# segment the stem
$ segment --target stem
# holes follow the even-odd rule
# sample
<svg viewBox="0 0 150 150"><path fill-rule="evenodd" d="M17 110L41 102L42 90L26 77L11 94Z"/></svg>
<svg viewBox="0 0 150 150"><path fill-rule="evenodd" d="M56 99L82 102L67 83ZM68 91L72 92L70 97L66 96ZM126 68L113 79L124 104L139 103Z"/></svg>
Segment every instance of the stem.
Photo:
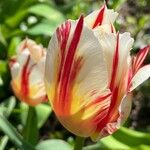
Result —
<svg viewBox="0 0 150 150"><path fill-rule="evenodd" d="M82 150L84 144L85 138L77 136L76 139L74 150Z"/></svg>
<svg viewBox="0 0 150 150"><path fill-rule="evenodd" d="M39 132L38 134L37 119L37 115L34 107L30 106L29 106L27 118L25 126L23 132L24 138L25 140L33 145L36 145L38 141L38 136Z"/></svg>

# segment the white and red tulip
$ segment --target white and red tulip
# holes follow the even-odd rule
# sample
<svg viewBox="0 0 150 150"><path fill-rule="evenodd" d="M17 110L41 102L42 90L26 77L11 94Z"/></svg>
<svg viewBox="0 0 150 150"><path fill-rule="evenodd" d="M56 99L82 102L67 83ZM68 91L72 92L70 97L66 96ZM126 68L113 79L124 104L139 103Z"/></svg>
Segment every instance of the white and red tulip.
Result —
<svg viewBox="0 0 150 150"><path fill-rule="evenodd" d="M44 83L44 71L46 55L46 49L45 49L40 45L38 45L33 41L29 39L25 39L19 46L17 52L17 56L12 58L9 63L12 77L12 81L11 82L12 88L15 94L18 98L20 100L32 106L36 105L47 100Z"/></svg>
<svg viewBox="0 0 150 150"><path fill-rule="evenodd" d="M137 86L146 80L150 75L150 65L142 66L144 60L148 52L150 47L148 46L143 49L133 58L129 55L133 44L133 39L131 38L129 33L118 34L115 30L113 24L118 14L112 10L109 10L105 5L98 11L96 11L86 17L81 16L79 20L75 21L68 20L58 28L52 37L49 46L46 60L45 83L48 96L53 109L60 122L70 131L76 135L86 137L90 136L94 140L105 136L111 134L117 130L124 121L125 121L129 114L131 106L130 92Z"/></svg>

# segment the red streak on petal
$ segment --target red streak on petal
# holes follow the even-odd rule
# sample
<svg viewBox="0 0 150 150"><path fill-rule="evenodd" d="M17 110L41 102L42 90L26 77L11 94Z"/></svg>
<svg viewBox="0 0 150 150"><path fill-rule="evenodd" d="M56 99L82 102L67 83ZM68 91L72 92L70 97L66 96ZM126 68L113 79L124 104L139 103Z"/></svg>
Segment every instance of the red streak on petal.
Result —
<svg viewBox="0 0 150 150"><path fill-rule="evenodd" d="M110 122L110 119L113 123L113 119L115 121L118 116L118 114L113 114L113 113L115 109L116 111L116 107L115 107L118 95L118 91L119 89L120 88L116 87L113 89L111 102L109 110L106 117L101 120L100 121L97 126L97 131L101 131L106 125L106 124ZM112 116L113 115L113 118Z"/></svg>
<svg viewBox="0 0 150 150"><path fill-rule="evenodd" d="M99 122L97 126L97 130L100 131L105 127L108 122L115 120L118 116L117 112L116 114L115 112L117 104L118 95L119 89L118 85L115 85L115 81L116 79L118 66L119 58L119 34L118 32L117 37L116 47L113 58L112 71L110 86L110 89L112 93L112 96L110 105L107 115L101 120Z"/></svg>
<svg viewBox="0 0 150 150"><path fill-rule="evenodd" d="M56 32L58 41L60 45L61 55L60 66L58 76L58 80L57 82L59 83L61 75L63 64L64 64L65 56L66 47L69 36L70 31L71 27L71 23L68 21L66 21L64 25L61 25L61 27L57 28Z"/></svg>
<svg viewBox="0 0 150 150"><path fill-rule="evenodd" d="M133 73L132 68L130 68L128 74L128 79L127 88L127 92L129 92L130 88L132 85L131 84L131 80L133 76Z"/></svg>
<svg viewBox="0 0 150 150"><path fill-rule="evenodd" d="M106 6L105 5L101 8L103 9L100 9L99 13L96 19L92 28L94 28L102 24L104 16L104 11L105 13Z"/></svg>
<svg viewBox="0 0 150 150"><path fill-rule="evenodd" d="M23 67L22 73L21 76L21 92L23 96L27 96L29 93L29 83L28 82L29 78L28 80L29 76L28 67L30 59L30 57L29 55L24 66Z"/></svg>
<svg viewBox="0 0 150 150"><path fill-rule="evenodd" d="M133 66L132 64L133 71L133 75L137 74L136 73L141 67L146 57L147 56L150 49L150 46L147 46L145 47L139 51L135 57L133 59Z"/></svg>
<svg viewBox="0 0 150 150"><path fill-rule="evenodd" d="M100 131L99 126L100 122L103 121L103 120L106 116L108 112L109 108L107 105L104 105L103 108L100 109L97 113L95 117L92 118L94 118L93 122L95 122L93 123L97 125L97 130Z"/></svg>
<svg viewBox="0 0 150 150"><path fill-rule="evenodd" d="M76 51L80 38L82 32L83 24L83 17L82 15L77 23L72 39L69 46L68 45L68 49L65 50L65 53L61 53L61 59L58 77L57 82L57 89L55 95L55 102L54 106L57 113L63 113L64 116L70 109L70 101L72 86L74 80L78 71L81 67L82 62L80 58L75 60L75 55ZM63 34L63 37L66 33L66 44L67 42L71 26L70 22L67 22L70 24L65 24L69 26L65 28L62 25L61 28L61 32L59 30L58 28L57 35ZM64 43L62 47L61 45L61 49L63 47L67 48L66 47ZM67 28L68 33L64 30ZM59 36L58 41L61 39L62 42L62 40ZM62 31L64 33L61 33Z"/></svg>
<svg viewBox="0 0 150 150"><path fill-rule="evenodd" d="M21 91L20 91L22 96L25 98L29 97L29 77L32 70L35 65L34 63L29 69L30 56L31 55L29 55L26 61L26 62L23 67L21 77ZM27 98L26 101L28 101Z"/></svg>
<svg viewBox="0 0 150 150"><path fill-rule="evenodd" d="M62 100L65 100L64 107L63 106L64 110L66 106L69 106L69 99L67 98L67 94L68 95L70 91L68 90L70 85L69 82L69 78L71 74L71 66L72 68L74 58L78 43L80 39L81 34L83 26L83 16L81 16L76 26L72 40L70 46L69 46L66 58L64 65L62 76L61 86L60 91L60 96L61 98L60 99L62 103Z"/></svg>
<svg viewBox="0 0 150 150"><path fill-rule="evenodd" d="M112 95L110 94L112 93L108 93L105 95L97 97L97 98L93 101L86 106L87 107L91 107L91 106L99 103L103 101Z"/></svg>
<svg viewBox="0 0 150 150"><path fill-rule="evenodd" d="M65 24L62 25L58 28L57 28L56 32L58 43L60 46L60 62L58 70L58 77L57 79L55 89L56 87L55 92L56 90L55 97L54 105L56 108L56 110L60 109L58 105L59 95L58 97L59 93L58 91L59 89L60 79L62 74L64 62L65 60L65 54L67 50L66 51L66 47L68 40L69 36L71 27L71 23L70 21L66 21Z"/></svg>
<svg viewBox="0 0 150 150"><path fill-rule="evenodd" d="M111 79L110 86L109 86L111 90L112 91L114 87L116 77L118 65L119 57L119 32L117 35L117 39L115 52L113 58L113 63L112 70Z"/></svg>

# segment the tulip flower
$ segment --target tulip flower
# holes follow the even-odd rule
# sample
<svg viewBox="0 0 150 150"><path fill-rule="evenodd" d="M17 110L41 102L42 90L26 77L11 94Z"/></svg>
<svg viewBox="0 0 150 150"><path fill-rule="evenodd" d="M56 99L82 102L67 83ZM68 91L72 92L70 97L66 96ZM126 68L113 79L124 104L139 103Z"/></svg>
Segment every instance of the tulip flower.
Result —
<svg viewBox="0 0 150 150"><path fill-rule="evenodd" d="M10 67L12 78L11 85L14 92L18 99L32 106L36 105L47 100L46 91L45 93L44 79L43 81L44 75L44 71L46 55L46 50L40 45L38 45L33 41L29 39L26 39L22 41L17 50L17 56L12 58L11 59L9 65L10 63Z"/></svg>
<svg viewBox="0 0 150 150"><path fill-rule="evenodd" d="M78 136L85 137L90 137L95 141L103 137L114 133L127 118L129 114L131 106L131 91L147 79L150 75L150 65L143 66L143 62L149 50L150 46L141 49L137 55L133 57L129 55L134 41L131 37L129 33L116 33L113 23L117 17L117 13L112 10L109 10L105 5L99 10L94 12L85 18L82 16L76 21L68 20L59 27L57 29L50 41L46 59L45 84L47 93L54 111L57 117L64 127L68 129L71 132Z"/></svg>

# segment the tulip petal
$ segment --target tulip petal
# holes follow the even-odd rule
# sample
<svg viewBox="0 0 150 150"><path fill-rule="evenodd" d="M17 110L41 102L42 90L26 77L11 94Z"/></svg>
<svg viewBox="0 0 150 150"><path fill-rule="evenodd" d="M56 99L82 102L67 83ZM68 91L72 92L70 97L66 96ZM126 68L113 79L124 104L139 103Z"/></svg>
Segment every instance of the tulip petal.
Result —
<svg viewBox="0 0 150 150"><path fill-rule="evenodd" d="M43 49L42 45L37 45L33 40L26 38L26 39L22 41L17 50L17 52L19 55L24 51L29 51L30 54L33 60L33 61L38 62L45 54L46 53L44 47Z"/></svg>
<svg viewBox="0 0 150 150"><path fill-rule="evenodd" d="M120 127L123 123L124 125L124 123L127 119L131 111L132 101L132 94L128 93L129 94L125 95L121 102L120 106L119 107L119 113L120 115L117 122L118 122L118 127Z"/></svg>
<svg viewBox="0 0 150 150"><path fill-rule="evenodd" d="M94 120L93 117L95 117L98 112L98 108L95 112L95 107L91 107L95 104L85 110L86 103L93 101L97 98L101 96L106 90L108 83L107 71L103 57L103 53L98 40L91 29L90 29L84 24L82 16L78 21L68 21L59 27L56 32L52 37L49 46L46 61L45 81L46 87L47 92L53 108L58 118L65 127L70 131L78 135L83 136L88 136L95 130L96 126L92 120ZM99 108L104 106L108 108L110 103L110 98L101 103L99 101ZM111 93L109 91L105 93Z"/></svg>
<svg viewBox="0 0 150 150"><path fill-rule="evenodd" d="M119 111L119 107L123 98L127 93L128 81L128 73L130 65L130 58L129 54L133 41L133 39L131 38L129 33L119 34L120 33L115 34L109 33L110 34L104 33L99 33L100 36L98 37L104 52L104 54L108 68L110 85L110 89L112 93L112 96L110 106L107 115L97 124L97 128L95 134L93 134L92 138L100 137L99 136L99 132L101 136L105 136L112 133L117 130L118 125L117 121L120 115Z"/></svg>
<svg viewBox="0 0 150 150"><path fill-rule="evenodd" d="M9 65L11 70L11 74L13 79L16 78L19 72L20 66L18 62L17 63L16 59L12 59L9 61Z"/></svg>
<svg viewBox="0 0 150 150"><path fill-rule="evenodd" d="M99 30L98 27L96 31L95 29L95 33L99 40L103 50L107 65L108 72L109 76L109 80L114 82L116 81L112 78L117 75L117 79L115 80L119 80L116 82L120 82L119 81L124 74L127 70L130 64L130 58L129 53L133 43L133 39L131 38L129 33L117 34L109 33L103 32L105 31ZM113 70L115 70L117 71L114 75ZM116 50L118 49L118 53ZM117 52L118 54L115 53ZM118 44L118 48L117 47ZM122 67L123 66L125 67Z"/></svg>
<svg viewBox="0 0 150 150"><path fill-rule="evenodd" d="M107 7L105 4L104 7L103 5L101 9L100 7L100 10L95 11L88 15L85 19L85 21L88 27L93 28L94 28L101 25L106 24L113 24L118 15L118 13L116 12L114 12L114 10L107 9Z"/></svg>
<svg viewBox="0 0 150 150"><path fill-rule="evenodd" d="M121 101L121 103L119 107L119 113L118 117L115 118L117 119L112 122L108 122L105 126L101 131L97 131L97 129L91 136L91 137L93 141L97 141L102 138L112 134L117 131L120 127L127 119L131 110L132 99L131 101L131 99L132 97L130 93L129 95L125 96L124 97Z"/></svg>
<svg viewBox="0 0 150 150"><path fill-rule="evenodd" d="M136 56L133 57L132 72L134 76L138 70L139 70L142 65L150 50L150 46L147 46L143 48L139 50L139 51Z"/></svg>
<svg viewBox="0 0 150 150"><path fill-rule="evenodd" d="M131 86L130 91L134 90L135 88L141 84L150 77L150 65L146 65L142 67L141 67L134 76L131 81Z"/></svg>

